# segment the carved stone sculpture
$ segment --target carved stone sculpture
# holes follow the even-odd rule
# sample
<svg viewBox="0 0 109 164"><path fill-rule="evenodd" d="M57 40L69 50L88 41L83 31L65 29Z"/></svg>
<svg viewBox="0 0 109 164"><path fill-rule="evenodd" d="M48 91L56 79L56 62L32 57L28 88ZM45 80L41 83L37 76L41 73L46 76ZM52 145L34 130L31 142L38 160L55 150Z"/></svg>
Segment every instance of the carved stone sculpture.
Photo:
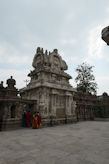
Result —
<svg viewBox="0 0 109 164"><path fill-rule="evenodd" d="M108 46L109 44L109 26L107 27L105 27L102 31L101 36L102 34L102 38L107 44Z"/></svg>

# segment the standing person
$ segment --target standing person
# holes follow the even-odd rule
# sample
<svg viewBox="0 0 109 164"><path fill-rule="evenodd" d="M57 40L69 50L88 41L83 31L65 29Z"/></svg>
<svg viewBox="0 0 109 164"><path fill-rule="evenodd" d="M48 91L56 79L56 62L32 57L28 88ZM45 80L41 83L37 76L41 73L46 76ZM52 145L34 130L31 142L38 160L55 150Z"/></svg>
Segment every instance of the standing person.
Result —
<svg viewBox="0 0 109 164"><path fill-rule="evenodd" d="M26 127L26 112L25 110L22 116L22 126L25 127Z"/></svg>
<svg viewBox="0 0 109 164"><path fill-rule="evenodd" d="M42 125L41 118L40 114L38 112L38 128L41 128Z"/></svg>
<svg viewBox="0 0 109 164"><path fill-rule="evenodd" d="M31 115L30 111L28 111L26 117L26 126L29 127L30 127L31 123Z"/></svg>
<svg viewBox="0 0 109 164"><path fill-rule="evenodd" d="M33 130L34 129L38 128L38 115L35 113L33 116L32 125Z"/></svg>

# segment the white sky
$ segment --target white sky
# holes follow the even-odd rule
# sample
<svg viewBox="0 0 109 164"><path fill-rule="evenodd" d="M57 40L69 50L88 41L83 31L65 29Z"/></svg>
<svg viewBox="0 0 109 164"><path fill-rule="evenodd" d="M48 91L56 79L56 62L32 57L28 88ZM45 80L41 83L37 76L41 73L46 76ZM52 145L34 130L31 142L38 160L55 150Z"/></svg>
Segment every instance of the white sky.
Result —
<svg viewBox="0 0 109 164"><path fill-rule="evenodd" d="M71 83L74 87L76 86L74 80L77 74L76 74L75 70L78 65L85 61L94 67L93 71L94 71L95 78L98 85L98 94L102 94L105 90L109 95L109 47L102 41L101 36L101 31L104 27L109 25L109 0L0 0L0 81L4 81L6 84L6 79L13 75L17 82L17 87L21 88L25 86L24 80L28 79L27 74L33 69L31 65L37 47L39 46L50 51L57 47L59 53L62 57L68 64L68 72L72 77Z"/></svg>

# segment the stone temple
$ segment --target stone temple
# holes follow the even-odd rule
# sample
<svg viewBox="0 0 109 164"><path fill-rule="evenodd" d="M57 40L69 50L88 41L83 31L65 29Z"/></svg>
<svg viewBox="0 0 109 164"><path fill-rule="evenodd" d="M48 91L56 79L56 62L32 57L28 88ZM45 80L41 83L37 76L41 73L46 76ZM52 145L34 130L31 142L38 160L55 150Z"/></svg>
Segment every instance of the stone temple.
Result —
<svg viewBox="0 0 109 164"><path fill-rule="evenodd" d="M43 119L43 123L48 124L51 118L52 118L56 124L65 121L67 118L67 122L71 122L76 121L76 117L75 108L76 108L74 99L73 99L75 90L69 83L70 78L71 80L71 76L65 72L68 68L67 64L66 63L61 57L58 53L58 49L54 49L53 52L47 52L47 50L44 52L43 48L38 47L35 54L32 65L34 68L34 70L30 72L28 76L31 78L30 82L27 86L27 87L20 90L21 95L22 99L31 100L37 101L37 107L36 111L39 111Z"/></svg>
<svg viewBox="0 0 109 164"><path fill-rule="evenodd" d="M11 129L21 128L22 124L22 115L24 111L31 111L31 115L35 112L39 112L42 118L42 126L51 126L63 123L72 123L76 121L85 120L94 120L95 117L109 117L109 97L107 93L105 93L101 96L92 95L88 93L79 92L70 85L69 81L71 78L71 76L65 72L68 68L66 63L59 54L57 49L55 49L51 52L44 51L43 48L38 47L32 63L33 69L28 75L30 78L30 83L26 87L19 90L15 88L16 82L12 76L6 82L7 86L5 88L2 81L0 84L0 130Z"/></svg>

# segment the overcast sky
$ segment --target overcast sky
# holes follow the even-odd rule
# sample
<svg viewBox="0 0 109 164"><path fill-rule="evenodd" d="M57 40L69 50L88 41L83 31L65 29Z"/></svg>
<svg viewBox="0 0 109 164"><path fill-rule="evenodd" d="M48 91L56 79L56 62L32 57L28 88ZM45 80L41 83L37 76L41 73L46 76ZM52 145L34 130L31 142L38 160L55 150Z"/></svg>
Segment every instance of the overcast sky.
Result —
<svg viewBox="0 0 109 164"><path fill-rule="evenodd" d="M4 84L6 83L6 79L13 75L17 82L17 87L21 88L25 86L24 80L28 79L27 75L32 69L32 61L37 47L39 46L50 51L57 47L59 53L62 57L68 64L68 72L72 77L71 84L75 87L75 82L74 80L77 75L75 71L76 67L85 61L89 64L94 66L93 72L95 76L96 81L98 85L98 95L103 93L105 90L109 95L109 48L106 44L101 38L101 31L104 27L109 25L109 0L0 0L0 81L4 80Z"/></svg>

